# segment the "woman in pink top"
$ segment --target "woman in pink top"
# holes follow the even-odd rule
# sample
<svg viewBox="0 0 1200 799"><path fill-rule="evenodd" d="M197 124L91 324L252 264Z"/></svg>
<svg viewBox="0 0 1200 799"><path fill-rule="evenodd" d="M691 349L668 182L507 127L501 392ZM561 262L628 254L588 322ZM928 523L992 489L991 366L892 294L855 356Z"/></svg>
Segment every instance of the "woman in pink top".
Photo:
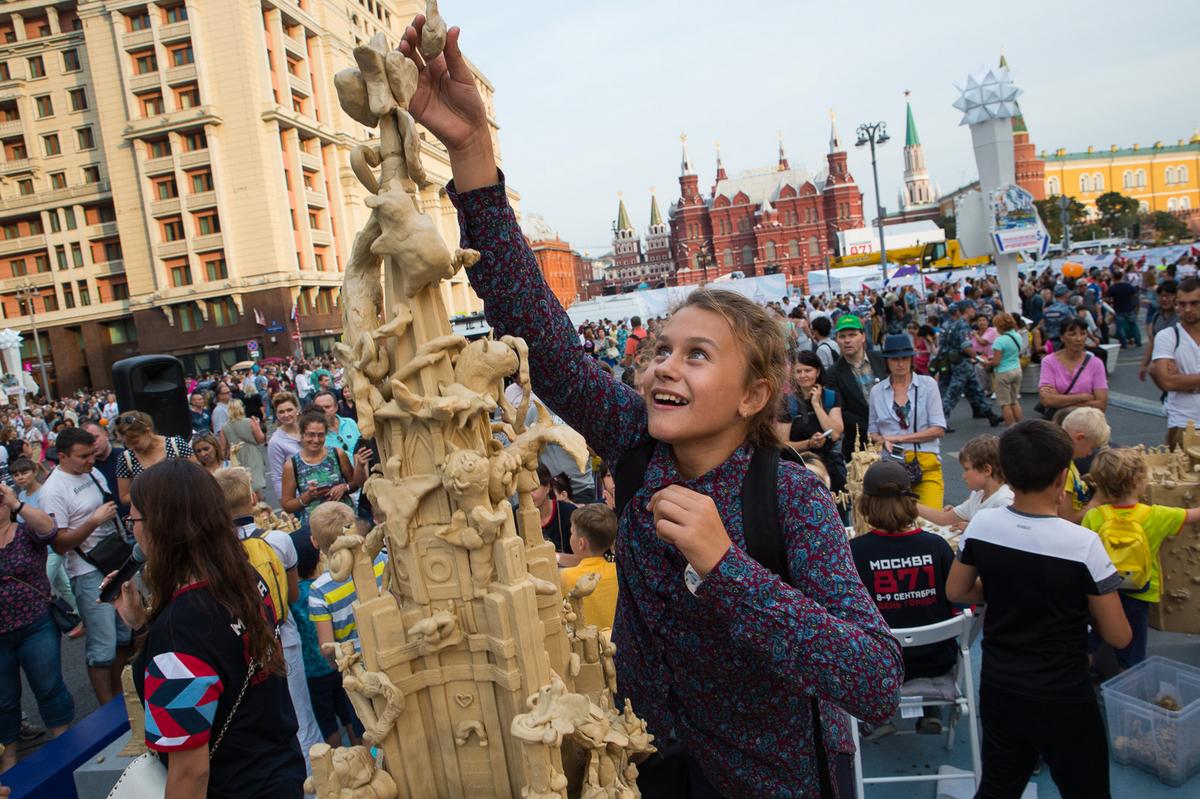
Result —
<svg viewBox="0 0 1200 799"><path fill-rule="evenodd" d="M1042 360L1039 387L1039 398L1043 406L1055 409L1062 408L1093 407L1103 411L1107 409L1108 385L1103 361L1086 352L1087 324L1077 317L1068 321L1064 326L1061 333L1062 348Z"/></svg>

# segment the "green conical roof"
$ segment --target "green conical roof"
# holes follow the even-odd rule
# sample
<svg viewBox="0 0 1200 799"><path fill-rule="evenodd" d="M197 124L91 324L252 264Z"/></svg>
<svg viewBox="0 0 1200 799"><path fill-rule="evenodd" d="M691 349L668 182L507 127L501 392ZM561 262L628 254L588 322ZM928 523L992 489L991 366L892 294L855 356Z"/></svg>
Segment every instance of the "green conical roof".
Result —
<svg viewBox="0 0 1200 799"><path fill-rule="evenodd" d="M1001 68L1008 68L1008 64L1005 55L1002 50L1000 57L999 66Z"/></svg>
<svg viewBox="0 0 1200 799"><path fill-rule="evenodd" d="M909 146L920 145L920 142L911 107L911 103L906 103L907 107L906 136L905 147Z"/></svg>
<svg viewBox="0 0 1200 799"><path fill-rule="evenodd" d="M1017 114L1012 119L1012 131L1015 133L1027 133L1028 131L1022 114L1018 105L1016 105Z"/></svg>
<svg viewBox="0 0 1200 799"><path fill-rule="evenodd" d="M617 230L633 230L623 199L620 198L617 225Z"/></svg>
<svg viewBox="0 0 1200 799"><path fill-rule="evenodd" d="M655 226L664 224L656 201L656 196L652 193L650 217L650 225Z"/></svg>

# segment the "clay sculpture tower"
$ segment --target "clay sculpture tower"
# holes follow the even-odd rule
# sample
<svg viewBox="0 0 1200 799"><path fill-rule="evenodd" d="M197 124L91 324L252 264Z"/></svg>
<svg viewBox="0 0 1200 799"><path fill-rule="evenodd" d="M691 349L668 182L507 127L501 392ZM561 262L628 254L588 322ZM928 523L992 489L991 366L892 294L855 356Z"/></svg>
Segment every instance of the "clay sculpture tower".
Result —
<svg viewBox="0 0 1200 799"><path fill-rule="evenodd" d="M361 652L346 644L335 651L343 681L381 759L374 761L366 748L312 747L312 790L322 799L357 797L450 798L551 797L637 795L632 753L653 751L644 725L629 707L614 708L613 646L582 615L581 600L596 584L582 579L569 599L562 599L553 545L542 538L538 512L530 500L540 448L553 441L583 464L587 448L578 433L554 424L543 407L532 425L523 424L531 401L525 344L517 338L473 341L452 334L438 284L479 259L476 251L449 251L420 205L419 190L427 185L414 121L406 109L419 79L416 65L378 36L353 51L357 66L334 76L340 104L352 118L379 131L378 138L353 150L350 165L367 191L371 217L355 239L342 290L344 336L339 348L364 435L376 437L382 461L365 485L379 524L364 537L348 527L331 552L328 568L338 577L352 576L358 600L354 606ZM439 56L447 33L435 0L429 0L420 50L426 61ZM372 560L386 543L389 560L381 592L373 576ZM506 402L501 383L511 375L525 391L518 408Z"/></svg>

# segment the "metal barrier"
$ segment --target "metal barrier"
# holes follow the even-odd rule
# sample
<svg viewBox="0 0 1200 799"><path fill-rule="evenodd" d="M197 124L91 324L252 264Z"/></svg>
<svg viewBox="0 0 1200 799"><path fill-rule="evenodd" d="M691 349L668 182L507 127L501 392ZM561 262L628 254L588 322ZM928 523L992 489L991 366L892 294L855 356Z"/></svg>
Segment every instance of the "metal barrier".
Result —
<svg viewBox="0 0 1200 799"><path fill-rule="evenodd" d="M88 716L61 736L46 743L0 777L0 783L12 789L12 799L77 799L74 777L75 770L128 730L129 725L123 697L119 696Z"/></svg>

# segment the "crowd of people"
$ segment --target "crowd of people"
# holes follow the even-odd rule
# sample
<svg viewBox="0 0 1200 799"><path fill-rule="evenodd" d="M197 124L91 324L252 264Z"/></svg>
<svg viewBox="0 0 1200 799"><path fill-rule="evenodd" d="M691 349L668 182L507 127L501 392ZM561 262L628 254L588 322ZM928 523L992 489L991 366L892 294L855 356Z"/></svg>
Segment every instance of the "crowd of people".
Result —
<svg viewBox="0 0 1200 799"><path fill-rule="evenodd" d="M572 323L550 292L520 231L494 162L484 109L471 82L438 79L470 74L452 29L443 55L422 66L420 85L431 96L414 114L449 150L463 244L483 253L468 275L495 332L527 339L533 388L555 414L585 437L594 456L584 472L548 447L532 494L545 537L558 550L564 590L591 572L601 581L584 603L588 620L613 629L618 685L656 737L657 753L639 765L642 795L715 797L851 795L853 715L870 738L890 731L904 680L936 678L954 666L950 647L903 651L890 630L948 619L963 605L985 606L981 695L984 765L982 796L1017 797L1041 757L1065 796L1108 797L1107 748L1088 659L1103 642L1127 669L1146 657L1147 610L1162 594L1156 557L1116 558L1104 543L1114 530L1141 532L1151 554L1200 511L1140 505L1147 467L1138 451L1109 447L1107 343L1136 347L1150 339L1141 374L1163 389L1171 444L1200 413L1200 289L1192 257L1161 267L1123 256L1075 278L1051 270L1021 275L1019 307L1005 307L995 278L820 297L792 295L764 306L731 291L697 288L669 317ZM119 409L112 394L86 391L54 402L0 408L0 459L6 464L0 519L0 742L7 747L0 769L14 765L18 737L61 734L74 719L74 702L62 678L61 635L83 637L88 680L101 704L120 694L120 670L130 661L148 720L145 742L164 757L178 795L301 796L310 745L361 741L363 733L326 644L357 645L354 582L336 580L321 564L347 524L369 530L380 517L361 489L379 452L356 426L354 403L335 360L296 360L190 379L191 436L164 435L146 413ZM947 502L940 444L964 395L981 430L958 450L969 495ZM881 450L857 498L845 496L847 460L863 446ZM263 501L292 513L303 525L291 534L258 528L253 512ZM111 603L98 601L106 582L128 557L146 564ZM35 694L45 730L21 729L20 671ZM1025 419L1020 398L1026 370L1037 364L1037 419ZM963 530L957 549L917 526L919 518ZM940 732L938 709L926 708L917 731ZM409 27L400 51L412 54L421 31ZM872 529L847 544L852 518ZM912 572L901 591L894 563ZM381 581L387 551L374 564Z"/></svg>

